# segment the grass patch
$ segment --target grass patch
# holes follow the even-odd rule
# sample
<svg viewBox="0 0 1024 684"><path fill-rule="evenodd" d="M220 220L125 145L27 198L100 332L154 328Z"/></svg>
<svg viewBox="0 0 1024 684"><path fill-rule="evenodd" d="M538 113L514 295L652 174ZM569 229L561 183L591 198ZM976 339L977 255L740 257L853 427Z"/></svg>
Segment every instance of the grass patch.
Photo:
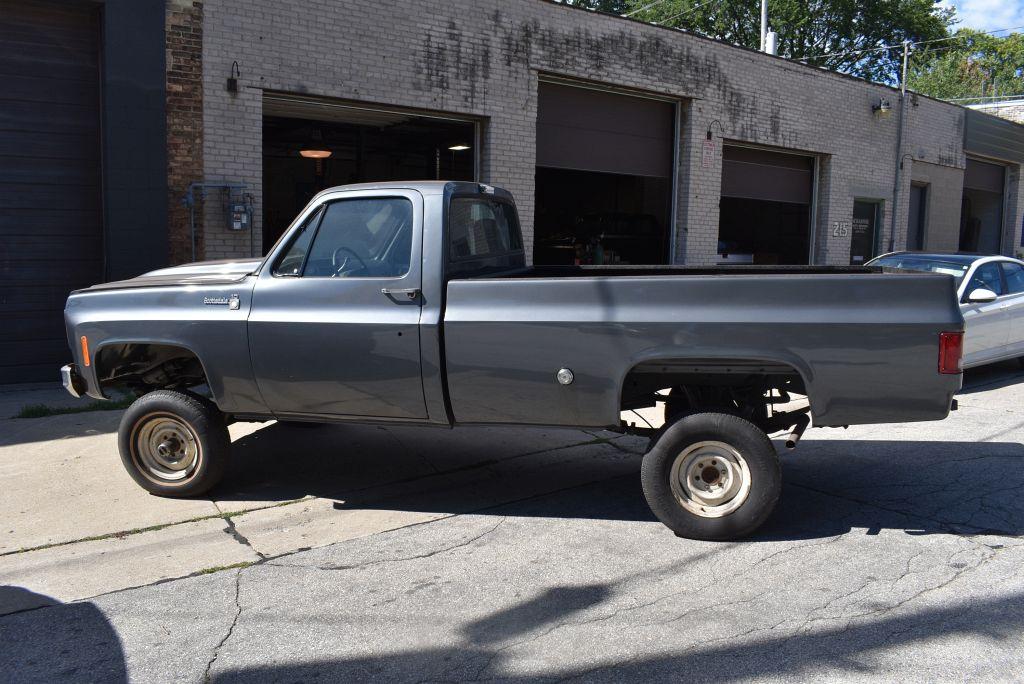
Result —
<svg viewBox="0 0 1024 684"><path fill-rule="evenodd" d="M61 407L54 407L43 404L35 404L23 406L19 412L11 418L17 419L38 418L59 415L111 410L121 410L126 408L134 401L134 397L127 396L115 400L103 401L96 400L84 405Z"/></svg>
<svg viewBox="0 0 1024 684"><path fill-rule="evenodd" d="M215 566L197 571L193 576L197 576L216 573L221 571L233 569L240 569L249 567L255 564L257 561L246 561L227 565Z"/></svg>

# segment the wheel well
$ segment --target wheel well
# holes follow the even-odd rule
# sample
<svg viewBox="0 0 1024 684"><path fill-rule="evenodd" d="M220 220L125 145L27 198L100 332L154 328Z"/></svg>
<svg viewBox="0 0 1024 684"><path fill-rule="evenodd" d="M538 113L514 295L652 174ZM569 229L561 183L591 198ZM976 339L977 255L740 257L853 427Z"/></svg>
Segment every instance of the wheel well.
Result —
<svg viewBox="0 0 1024 684"><path fill-rule="evenodd" d="M184 347L155 343L120 343L103 346L96 355L95 365L97 376L101 389L123 389L140 394L157 389L185 389L207 384L207 377L201 362L194 352Z"/></svg>
<svg viewBox="0 0 1024 684"><path fill-rule="evenodd" d="M732 359L709 360L661 360L641 363L630 370L623 383L619 411L632 411L664 403L666 423L673 417L689 413L710 411L733 414L746 419L768 432L774 432L791 426L798 420L796 415L809 413L809 406L799 406L794 410L776 411L775 404L790 404L795 394L805 398L807 391L803 378L793 366L781 363Z"/></svg>

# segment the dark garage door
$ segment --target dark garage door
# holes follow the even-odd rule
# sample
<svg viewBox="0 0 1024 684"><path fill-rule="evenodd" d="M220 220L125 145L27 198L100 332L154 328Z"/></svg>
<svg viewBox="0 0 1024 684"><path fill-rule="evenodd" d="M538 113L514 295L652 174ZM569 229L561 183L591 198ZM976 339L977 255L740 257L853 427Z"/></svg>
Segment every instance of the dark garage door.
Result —
<svg viewBox="0 0 1024 684"><path fill-rule="evenodd" d="M102 280L102 232L100 199L99 106L100 99L98 21L96 6L0 0L0 280L0 317L5 322L0 330L0 384L57 379L57 367L70 357L61 317L68 291Z"/></svg>
<svg viewBox="0 0 1024 684"><path fill-rule="evenodd" d="M674 102L562 83L540 82L538 89L536 156L536 195L534 259L536 264L662 264L668 261L676 110Z"/></svg>
<svg viewBox="0 0 1024 684"><path fill-rule="evenodd" d="M721 263L787 264L805 264L809 263L810 209L812 196L814 161L812 157L726 144L723 149L723 159L718 252Z"/></svg>
<svg viewBox="0 0 1024 684"><path fill-rule="evenodd" d="M985 254L1000 254L1002 245L1003 199L1005 166L967 158L962 199L960 250Z"/></svg>
<svg viewBox="0 0 1024 684"><path fill-rule="evenodd" d="M475 121L456 119L437 113L390 109L376 105L283 93L263 93L263 150L263 248L268 250L312 197L324 188L351 183L433 179L469 181L474 179L477 150ZM319 159L302 157L302 150L317 149L330 156Z"/></svg>

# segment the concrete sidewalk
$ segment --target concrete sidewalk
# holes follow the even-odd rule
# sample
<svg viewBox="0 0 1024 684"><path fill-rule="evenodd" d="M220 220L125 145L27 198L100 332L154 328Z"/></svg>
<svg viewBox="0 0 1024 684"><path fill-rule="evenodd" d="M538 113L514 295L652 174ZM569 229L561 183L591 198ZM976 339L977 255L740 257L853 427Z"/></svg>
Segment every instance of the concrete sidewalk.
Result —
<svg viewBox="0 0 1024 684"><path fill-rule="evenodd" d="M0 507L0 583L15 584L62 601L73 600L347 540L571 487L615 474L634 472L638 465L636 447L614 435L599 436L578 430L528 430L477 428L456 430L353 426L298 427L273 423L232 425L233 462L225 483L205 499L169 499L148 495L124 471L117 454L116 431L121 411L103 411L0 422L0 480L6 489Z"/></svg>

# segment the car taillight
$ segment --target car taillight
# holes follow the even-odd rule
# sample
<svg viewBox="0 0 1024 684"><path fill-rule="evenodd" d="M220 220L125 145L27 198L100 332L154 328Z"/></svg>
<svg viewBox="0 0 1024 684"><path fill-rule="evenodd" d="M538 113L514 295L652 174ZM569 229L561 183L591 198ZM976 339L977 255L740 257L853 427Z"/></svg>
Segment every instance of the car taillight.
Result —
<svg viewBox="0 0 1024 684"><path fill-rule="evenodd" d="M963 332L941 332L939 342L939 356L938 365L939 373L944 374L957 374L962 372L960 364L962 356L963 344Z"/></svg>

